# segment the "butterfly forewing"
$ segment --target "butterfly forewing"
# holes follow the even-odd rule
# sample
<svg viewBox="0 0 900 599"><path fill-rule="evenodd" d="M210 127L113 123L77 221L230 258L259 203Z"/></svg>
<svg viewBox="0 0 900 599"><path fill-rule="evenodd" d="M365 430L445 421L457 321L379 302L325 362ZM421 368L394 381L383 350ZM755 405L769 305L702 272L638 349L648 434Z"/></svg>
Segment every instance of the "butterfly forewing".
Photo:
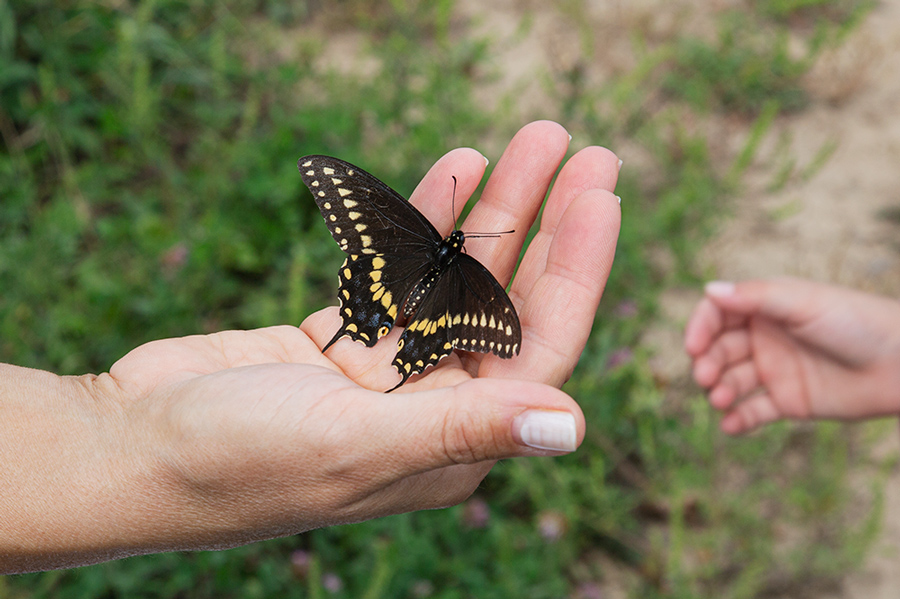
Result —
<svg viewBox="0 0 900 599"><path fill-rule="evenodd" d="M441 241L441 237L428 220L404 198L373 176L353 165L332 157L314 155L302 158L297 162L302 178L311 192L333 237L343 251L354 255L404 254L420 251L429 251Z"/></svg>

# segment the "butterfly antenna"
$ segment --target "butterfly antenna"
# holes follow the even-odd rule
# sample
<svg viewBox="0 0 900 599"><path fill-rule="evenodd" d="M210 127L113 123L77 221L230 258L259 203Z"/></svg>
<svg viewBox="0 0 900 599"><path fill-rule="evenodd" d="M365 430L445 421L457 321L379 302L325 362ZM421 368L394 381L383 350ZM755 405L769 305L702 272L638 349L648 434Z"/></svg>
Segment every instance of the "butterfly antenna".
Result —
<svg viewBox="0 0 900 599"><path fill-rule="evenodd" d="M499 237L506 234L510 234L515 232L515 230L507 230L509 231L497 232L483 232L465 233L466 239L477 238L494 238Z"/></svg>
<svg viewBox="0 0 900 599"><path fill-rule="evenodd" d="M454 225L454 230L458 229L458 224L456 215L455 210L455 195L457 187L457 178L453 175L451 175L453 182L453 187L451 203L451 214Z"/></svg>
<svg viewBox="0 0 900 599"><path fill-rule="evenodd" d="M481 232L465 233L465 238L485 238L489 237L491 238L498 237L505 234L510 234L515 232L515 230L508 230L510 231L496 232ZM450 175L453 180L453 189L451 203L451 207L454 223L454 228L458 230L457 221L455 214L455 196L457 185L457 179L454 175Z"/></svg>

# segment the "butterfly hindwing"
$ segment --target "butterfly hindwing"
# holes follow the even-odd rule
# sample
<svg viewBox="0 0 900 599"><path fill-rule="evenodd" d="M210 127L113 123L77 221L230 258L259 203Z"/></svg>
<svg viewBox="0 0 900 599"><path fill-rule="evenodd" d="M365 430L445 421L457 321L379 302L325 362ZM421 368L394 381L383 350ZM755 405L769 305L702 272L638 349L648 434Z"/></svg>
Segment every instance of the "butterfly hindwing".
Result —
<svg viewBox="0 0 900 599"><path fill-rule="evenodd" d="M339 159L318 155L302 157L297 163L302 179L310 190L333 237L343 251L353 255L402 254L432 249L443 238L426 218L402 196L367 172Z"/></svg>
<svg viewBox="0 0 900 599"><path fill-rule="evenodd" d="M521 341L521 327L516 313L505 291L485 267L466 254L459 254L444 271L425 275L435 277L435 282L409 322L398 344L398 351L392 363L402 377L399 387L411 376L440 361L456 348L483 353L493 353L503 358L509 358L518 354Z"/></svg>
<svg viewBox="0 0 900 599"><path fill-rule="evenodd" d="M452 304L455 312L453 320L454 348L485 353L492 353L502 358L510 358L519 353L521 342L521 326L516 312L505 290L487 269L473 258L465 254L460 254L451 267L456 269L455 276L462 279L462 283L456 285L455 296Z"/></svg>
<svg viewBox="0 0 900 599"><path fill-rule="evenodd" d="M339 339L345 336L371 347L393 327L402 304L413 285L420 280L428 266L426 257L415 254L407 256L385 255L360 255L350 254L339 271L339 294L342 325L333 338L324 346L323 351Z"/></svg>

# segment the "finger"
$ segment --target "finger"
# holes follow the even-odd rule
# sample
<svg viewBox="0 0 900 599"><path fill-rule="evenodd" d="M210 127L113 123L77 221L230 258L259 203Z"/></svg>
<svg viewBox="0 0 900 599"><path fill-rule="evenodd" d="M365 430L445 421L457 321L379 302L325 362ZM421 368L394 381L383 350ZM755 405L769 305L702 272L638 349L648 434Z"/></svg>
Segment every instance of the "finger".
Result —
<svg viewBox="0 0 900 599"><path fill-rule="evenodd" d="M790 325L801 324L810 319L813 311L810 307L818 304L817 299L822 296L822 290L829 286L789 277L781 277L769 280L751 280L735 283L716 281L707 284L705 288L706 297L725 311L747 315L759 315Z"/></svg>
<svg viewBox="0 0 900 599"><path fill-rule="evenodd" d="M769 395L761 394L749 398L739 403L730 411L723 416L719 428L724 432L731 435L744 434L763 425L779 420L782 416Z"/></svg>
<svg viewBox="0 0 900 599"><path fill-rule="evenodd" d="M521 354L513 360L500 360L488 355L482 362L478 375L518 378L539 381L558 386L568 379L586 343L601 296L612 265L620 223L619 203L609 191L589 189L572 202L560 222L547 256L545 270L531 286L526 297L522 296L517 278L511 289L512 300L520 306L519 315L524 330Z"/></svg>
<svg viewBox="0 0 900 599"><path fill-rule="evenodd" d="M563 215L574 200L579 196L589 190L605 190L612 193L616 184L618 172L618 159L612 152L604 148L595 146L583 149L568 160L559 173L548 198L541 217L540 229L529 244L528 250L516 273L516 284L520 295L527 296L531 287L545 269L549 249Z"/></svg>
<svg viewBox="0 0 900 599"><path fill-rule="evenodd" d="M745 361L730 368L724 372L719 382L709 393L709 401L712 407L721 410L730 407L735 400L745 395L759 386L760 382L757 372L753 363L749 361Z"/></svg>
<svg viewBox="0 0 900 599"><path fill-rule="evenodd" d="M459 148L449 152L439 159L423 178L410 197L410 202L420 210L443 236L449 233L469 198L478 186L483 176L487 163L485 157L476 150L469 148ZM457 180L455 201L453 197L454 175ZM455 213L450 207L455 203Z"/></svg>
<svg viewBox="0 0 900 599"><path fill-rule="evenodd" d="M567 150L569 134L559 125L549 121L538 121L525 126L511 140L493 172L480 199L473 207L464 224L464 231L483 232L514 230L513 234L479 242L467 243L468 251L488 268L503 286L509 281L519 257L521 248L545 198L551 182Z"/></svg>
<svg viewBox="0 0 900 599"><path fill-rule="evenodd" d="M455 386L399 395L379 396L377 402L354 402L355 410L365 410L366 431L372 438L359 441L360 430L354 433L355 443L364 455L377 456L380 464L372 464L373 472L392 469L391 477L408 476L459 464L477 464L511 457L535 455L555 455L574 451L581 442L584 434L584 417L578 405L566 394L549 386L523 381L480 378L471 380Z"/></svg>
<svg viewBox="0 0 900 599"><path fill-rule="evenodd" d="M719 379L723 370L730 365L747 360L750 356L751 348L749 331L744 328L731 331L727 331L716 339L706 352L695 358L693 369L693 376L698 385L708 388L715 384Z"/></svg>

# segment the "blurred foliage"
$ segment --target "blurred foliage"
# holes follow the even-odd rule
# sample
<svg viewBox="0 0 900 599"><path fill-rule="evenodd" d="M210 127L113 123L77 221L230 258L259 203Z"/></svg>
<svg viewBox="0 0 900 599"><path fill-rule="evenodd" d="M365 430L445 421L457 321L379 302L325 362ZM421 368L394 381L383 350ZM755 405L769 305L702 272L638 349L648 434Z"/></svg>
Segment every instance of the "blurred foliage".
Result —
<svg viewBox="0 0 900 599"><path fill-rule="evenodd" d="M453 146L502 145L521 123L478 103L475 91L486 75L492 44L453 19L455 3L417 1L305 3L174 0L109 3L0 0L0 360L67 373L100 372L133 347L152 338L293 322L333 300L335 269L341 258L296 171L296 158L311 152L335 155L361 165L406 195L433 161ZM321 530L228 551L146 556L76 570L0 578L2 597L468 597L587 597L613 566L628 572L629 590L636 597L760 597L775 591L799 597L857 564L877 529L879 489L872 487L873 509L863 517L849 518L848 470L864 458L840 425L771 428L755 438L724 441L707 406L699 400L664 404L668 383L655 378L639 339L656 316L661 289L699 279L693 259L778 111L806 104L801 80L818 48L859 19L861 3L774 0L723 14L714 40L678 37L642 55L635 70L598 86L577 69L551 74L551 113L579 140L612 146L624 139L647 155L645 169L624 169L617 188L624 214L615 266L587 350L566 390L581 402L590 425L582 450L564 458L519 460L498 464L472 500L455 508ZM709 109L745 118L750 139L724 170L697 122ZM356 32L364 39L362 56L327 53L325 37L308 23L336 32ZM805 54L795 58L787 49L788 26L802 16ZM581 3L565 5L567 17L589 23ZM590 47L591 27L579 26L583 47Z"/></svg>

